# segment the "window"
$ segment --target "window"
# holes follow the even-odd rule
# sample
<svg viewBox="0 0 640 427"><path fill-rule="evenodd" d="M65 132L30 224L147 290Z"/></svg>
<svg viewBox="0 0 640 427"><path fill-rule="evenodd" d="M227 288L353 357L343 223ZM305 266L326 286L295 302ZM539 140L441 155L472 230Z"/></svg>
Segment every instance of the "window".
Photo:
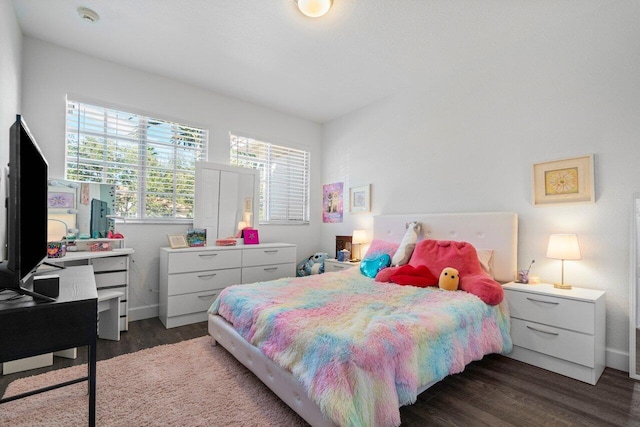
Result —
<svg viewBox="0 0 640 427"><path fill-rule="evenodd" d="M310 155L308 151L290 148L231 134L230 139L230 164L257 169L260 171L260 204L259 223L264 224L305 224L309 222Z"/></svg>
<svg viewBox="0 0 640 427"><path fill-rule="evenodd" d="M195 184L195 161L206 159L207 130L108 108L71 101L67 101L65 179L94 183L113 184L116 190L116 203L114 215L136 219L192 219Z"/></svg>

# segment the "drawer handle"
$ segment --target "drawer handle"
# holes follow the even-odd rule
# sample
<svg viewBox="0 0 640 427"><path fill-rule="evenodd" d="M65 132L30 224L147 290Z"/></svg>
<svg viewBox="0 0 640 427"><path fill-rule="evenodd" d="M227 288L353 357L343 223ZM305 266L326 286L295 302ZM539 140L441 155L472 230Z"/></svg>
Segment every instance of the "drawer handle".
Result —
<svg viewBox="0 0 640 427"><path fill-rule="evenodd" d="M198 295L198 298L203 299L217 296L217 293L213 293L215 294L202 295Z"/></svg>
<svg viewBox="0 0 640 427"><path fill-rule="evenodd" d="M279 268L277 267L272 267L268 268L264 268L264 271L275 271Z"/></svg>
<svg viewBox="0 0 640 427"><path fill-rule="evenodd" d="M338 269L342 269L346 268L345 266L337 265L333 265L333 268Z"/></svg>
<svg viewBox="0 0 640 427"><path fill-rule="evenodd" d="M559 305L561 303L557 302L549 301L540 300L532 298L527 297L526 299L531 301L538 302L555 305Z"/></svg>
<svg viewBox="0 0 640 427"><path fill-rule="evenodd" d="M218 274L215 273L210 273L212 274L198 275L197 277L202 279L206 279L214 277Z"/></svg>
<svg viewBox="0 0 640 427"><path fill-rule="evenodd" d="M218 255L217 253L214 253L210 254L199 254L199 257L214 257Z"/></svg>
<svg viewBox="0 0 640 427"><path fill-rule="evenodd" d="M532 327L528 325L526 325L527 327L528 328L534 331L535 331L551 335L557 336L560 334L558 333L546 331Z"/></svg>
<svg viewBox="0 0 640 427"><path fill-rule="evenodd" d="M264 253L271 254L276 253L279 251L277 250L264 250Z"/></svg>

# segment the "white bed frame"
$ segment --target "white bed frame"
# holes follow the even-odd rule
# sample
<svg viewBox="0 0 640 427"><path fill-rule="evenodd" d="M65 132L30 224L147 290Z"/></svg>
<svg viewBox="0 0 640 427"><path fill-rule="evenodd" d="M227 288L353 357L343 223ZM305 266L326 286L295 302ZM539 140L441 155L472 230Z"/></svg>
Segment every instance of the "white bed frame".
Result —
<svg viewBox="0 0 640 427"><path fill-rule="evenodd" d="M497 281L506 282L514 280L517 268L517 214L508 212L491 212L487 213L424 214L390 215L374 216L374 238L389 241L400 242L405 233L405 227L408 222L417 221L421 223L422 229L420 239L456 240L469 242L479 249L490 249L494 251L493 270ZM284 402L314 427L336 426L321 413L319 406L308 397L305 389L289 371L285 370L268 358L256 347L245 341L225 319L218 315L209 315L208 330L214 344L219 343L252 372ZM419 393L430 387L432 383L421 387Z"/></svg>

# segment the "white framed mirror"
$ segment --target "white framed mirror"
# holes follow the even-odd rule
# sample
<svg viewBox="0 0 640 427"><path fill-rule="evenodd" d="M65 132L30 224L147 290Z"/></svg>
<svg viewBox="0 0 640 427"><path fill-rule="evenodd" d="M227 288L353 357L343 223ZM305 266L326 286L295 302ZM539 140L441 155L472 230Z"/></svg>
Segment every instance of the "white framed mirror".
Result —
<svg viewBox="0 0 640 427"><path fill-rule="evenodd" d="M250 227L257 228L259 217L259 190L260 174L258 170L209 162L197 161L196 166L194 212L194 227L207 229L207 240L212 241L219 239L233 237L237 234L239 228Z"/></svg>
<svg viewBox="0 0 640 427"><path fill-rule="evenodd" d="M629 329L630 333L629 346L629 377L640 380L640 247L640 192L633 195L632 208L630 258L630 292Z"/></svg>

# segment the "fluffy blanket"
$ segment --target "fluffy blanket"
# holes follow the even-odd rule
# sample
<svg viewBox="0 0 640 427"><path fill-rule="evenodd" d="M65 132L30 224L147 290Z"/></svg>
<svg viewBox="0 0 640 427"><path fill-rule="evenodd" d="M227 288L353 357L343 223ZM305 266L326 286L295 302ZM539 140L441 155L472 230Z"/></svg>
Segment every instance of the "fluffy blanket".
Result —
<svg viewBox="0 0 640 427"><path fill-rule="evenodd" d="M436 287L422 288L377 282L363 275L357 269L226 287L208 311L226 318L244 338L281 366L290 371L306 388L311 399L318 404L325 416L340 426L397 426L401 424L399 406L415 403L419 388L453 374L463 371L467 364L490 353L507 353L511 351L510 324L506 302L496 306L487 305L474 295L460 291L443 291Z"/></svg>

